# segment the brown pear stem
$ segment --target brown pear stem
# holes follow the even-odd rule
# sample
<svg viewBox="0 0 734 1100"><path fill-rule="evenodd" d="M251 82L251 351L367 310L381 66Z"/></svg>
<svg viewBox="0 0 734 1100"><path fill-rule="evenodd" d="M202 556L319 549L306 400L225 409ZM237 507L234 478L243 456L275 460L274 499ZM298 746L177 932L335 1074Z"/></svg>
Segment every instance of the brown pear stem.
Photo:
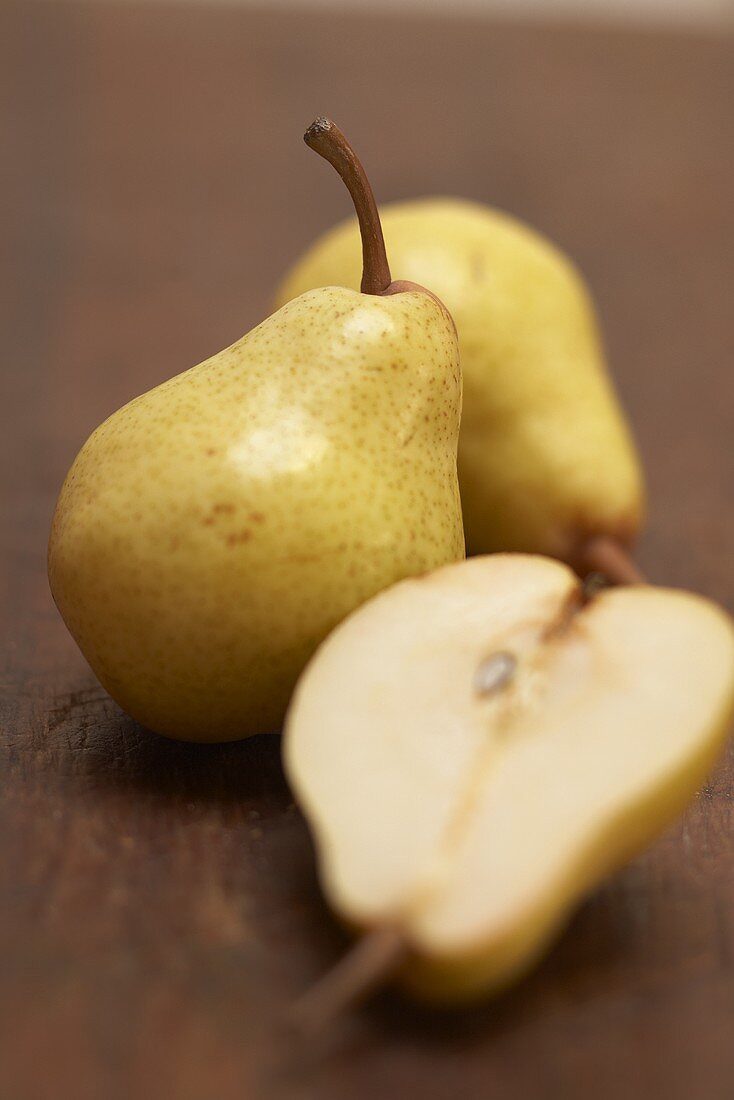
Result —
<svg viewBox="0 0 734 1100"><path fill-rule="evenodd" d="M645 577L635 564L626 548L619 542L608 536L599 536L590 540L583 549L580 558L580 565L583 572L599 572L614 584L620 585L645 583Z"/></svg>
<svg viewBox="0 0 734 1100"><path fill-rule="evenodd" d="M292 1006L289 1015L289 1022L303 1037L321 1034L348 1009L363 1001L370 993L391 976L407 954L407 945L402 935L396 929L382 928L365 935L313 986Z"/></svg>
<svg viewBox="0 0 734 1100"><path fill-rule="evenodd" d="M324 117L319 117L309 127L304 135L304 140L308 146L328 161L336 169L349 191L356 210L362 242L363 268L361 291L366 294L382 295L392 282L379 215L373 192L364 169L348 141L334 122Z"/></svg>

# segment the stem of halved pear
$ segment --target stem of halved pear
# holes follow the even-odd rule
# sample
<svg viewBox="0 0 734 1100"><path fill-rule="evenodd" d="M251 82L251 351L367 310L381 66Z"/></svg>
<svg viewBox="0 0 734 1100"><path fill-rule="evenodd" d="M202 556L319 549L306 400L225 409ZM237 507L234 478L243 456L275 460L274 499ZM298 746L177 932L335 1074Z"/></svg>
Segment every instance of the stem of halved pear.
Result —
<svg viewBox="0 0 734 1100"><path fill-rule="evenodd" d="M361 289L362 293L378 295L385 293L392 282L380 219L373 192L364 169L348 141L334 122L324 117L319 117L309 127L303 136L306 144L330 163L336 169L349 191L356 210L362 242L363 266Z"/></svg>
<svg viewBox="0 0 734 1100"><path fill-rule="evenodd" d="M619 585L645 583L645 578L622 543L608 536L597 536L585 544L580 556L580 566L582 571L597 572L601 574L614 584Z"/></svg>
<svg viewBox="0 0 734 1100"><path fill-rule="evenodd" d="M358 1004L391 976L407 955L407 944L401 933L394 929L385 927L367 933L313 986L293 1005L288 1014L288 1021L301 1036L310 1037L321 1034L347 1010Z"/></svg>

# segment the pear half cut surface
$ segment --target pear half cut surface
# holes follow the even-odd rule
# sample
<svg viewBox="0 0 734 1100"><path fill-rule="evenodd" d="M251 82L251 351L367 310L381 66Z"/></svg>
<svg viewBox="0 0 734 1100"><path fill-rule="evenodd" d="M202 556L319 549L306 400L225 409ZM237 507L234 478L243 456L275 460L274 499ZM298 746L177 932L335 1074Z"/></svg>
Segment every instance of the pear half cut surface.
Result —
<svg viewBox="0 0 734 1100"><path fill-rule="evenodd" d="M297 678L322 638L356 606L399 579L463 557L463 536L456 464L462 389L455 330L447 311L425 291L370 295L328 286L305 294L287 305L226 350L131 402L101 425L84 445L64 483L55 513L49 548L49 576L54 598L69 629L104 687L134 718L159 733L187 740L226 740L278 729Z"/></svg>
<svg viewBox="0 0 734 1100"><path fill-rule="evenodd" d="M568 566L535 556L503 554L472 559L393 586L349 617L322 645L299 682L286 723L285 756L288 775L315 834L324 891L339 916L361 933L384 929L401 935L407 951L396 978L419 996L440 1002L472 998L509 984L532 964L584 894L611 870L646 844L692 797L723 743L734 702L734 631L727 615L703 597L643 585L605 589L588 598Z"/></svg>

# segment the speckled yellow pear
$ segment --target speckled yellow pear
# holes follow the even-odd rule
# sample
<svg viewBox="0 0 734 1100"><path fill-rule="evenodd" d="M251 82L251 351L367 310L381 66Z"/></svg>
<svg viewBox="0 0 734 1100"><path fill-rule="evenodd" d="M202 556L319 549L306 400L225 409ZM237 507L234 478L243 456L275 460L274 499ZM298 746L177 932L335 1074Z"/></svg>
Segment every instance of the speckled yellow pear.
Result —
<svg viewBox="0 0 734 1100"><path fill-rule="evenodd" d="M532 555L500 554L468 560L395 585L352 614L321 646L298 684L285 726L285 758L288 776L314 831L324 891L337 913L364 937L356 954L301 1006L316 1018L367 983L389 962L398 980L420 999L456 1002L488 994L516 980L541 955L584 893L653 838L696 791L722 744L734 704L734 632L727 614L700 596L643 585L588 591L565 564Z"/></svg>
<svg viewBox="0 0 734 1100"><path fill-rule="evenodd" d="M643 486L637 455L605 365L593 304L579 274L566 257L546 239L508 215L478 204L451 199L428 199L385 206L381 214L393 271L401 278L416 280L430 287L446 303L457 325L464 381L464 408L459 447L459 474L468 551L519 550L546 553L585 568L607 567L594 557L599 538L629 548L637 533L643 514ZM353 222L336 227L313 246L283 282L276 297L279 304L324 281L350 287L359 285L359 235Z"/></svg>
<svg viewBox="0 0 734 1100"><path fill-rule="evenodd" d="M383 250L373 243L366 264L367 293L332 286L311 291L291 302L226 350L131 402L98 428L80 451L62 489L51 531L48 572L54 597L71 632L105 689L137 720L161 734L191 740L225 740L279 728L296 678L320 641L351 610L392 582L464 556L456 467L461 385L455 329L446 309L423 288L391 285ZM343 157L348 147L335 127L309 130L309 143L324 155L326 145ZM366 222L367 183L352 151L351 169L341 166Z"/></svg>

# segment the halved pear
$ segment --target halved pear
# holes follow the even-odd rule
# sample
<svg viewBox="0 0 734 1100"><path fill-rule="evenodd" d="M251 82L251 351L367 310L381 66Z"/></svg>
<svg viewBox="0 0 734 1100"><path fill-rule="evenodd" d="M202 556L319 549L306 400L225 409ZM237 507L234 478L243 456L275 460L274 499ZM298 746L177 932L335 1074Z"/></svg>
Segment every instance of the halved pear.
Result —
<svg viewBox="0 0 734 1100"><path fill-rule="evenodd" d="M418 995L431 1000L462 1000L502 987L520 975L538 957L580 898L608 872L647 843L692 797L721 747L734 705L734 630L726 613L699 596L642 585L602 590L590 598L567 566L536 556L502 554L461 562L395 585L352 614L322 645L300 681L286 724L285 756L288 775L316 835L324 891L340 916L362 932L383 928L397 932L408 951L397 977Z"/></svg>

